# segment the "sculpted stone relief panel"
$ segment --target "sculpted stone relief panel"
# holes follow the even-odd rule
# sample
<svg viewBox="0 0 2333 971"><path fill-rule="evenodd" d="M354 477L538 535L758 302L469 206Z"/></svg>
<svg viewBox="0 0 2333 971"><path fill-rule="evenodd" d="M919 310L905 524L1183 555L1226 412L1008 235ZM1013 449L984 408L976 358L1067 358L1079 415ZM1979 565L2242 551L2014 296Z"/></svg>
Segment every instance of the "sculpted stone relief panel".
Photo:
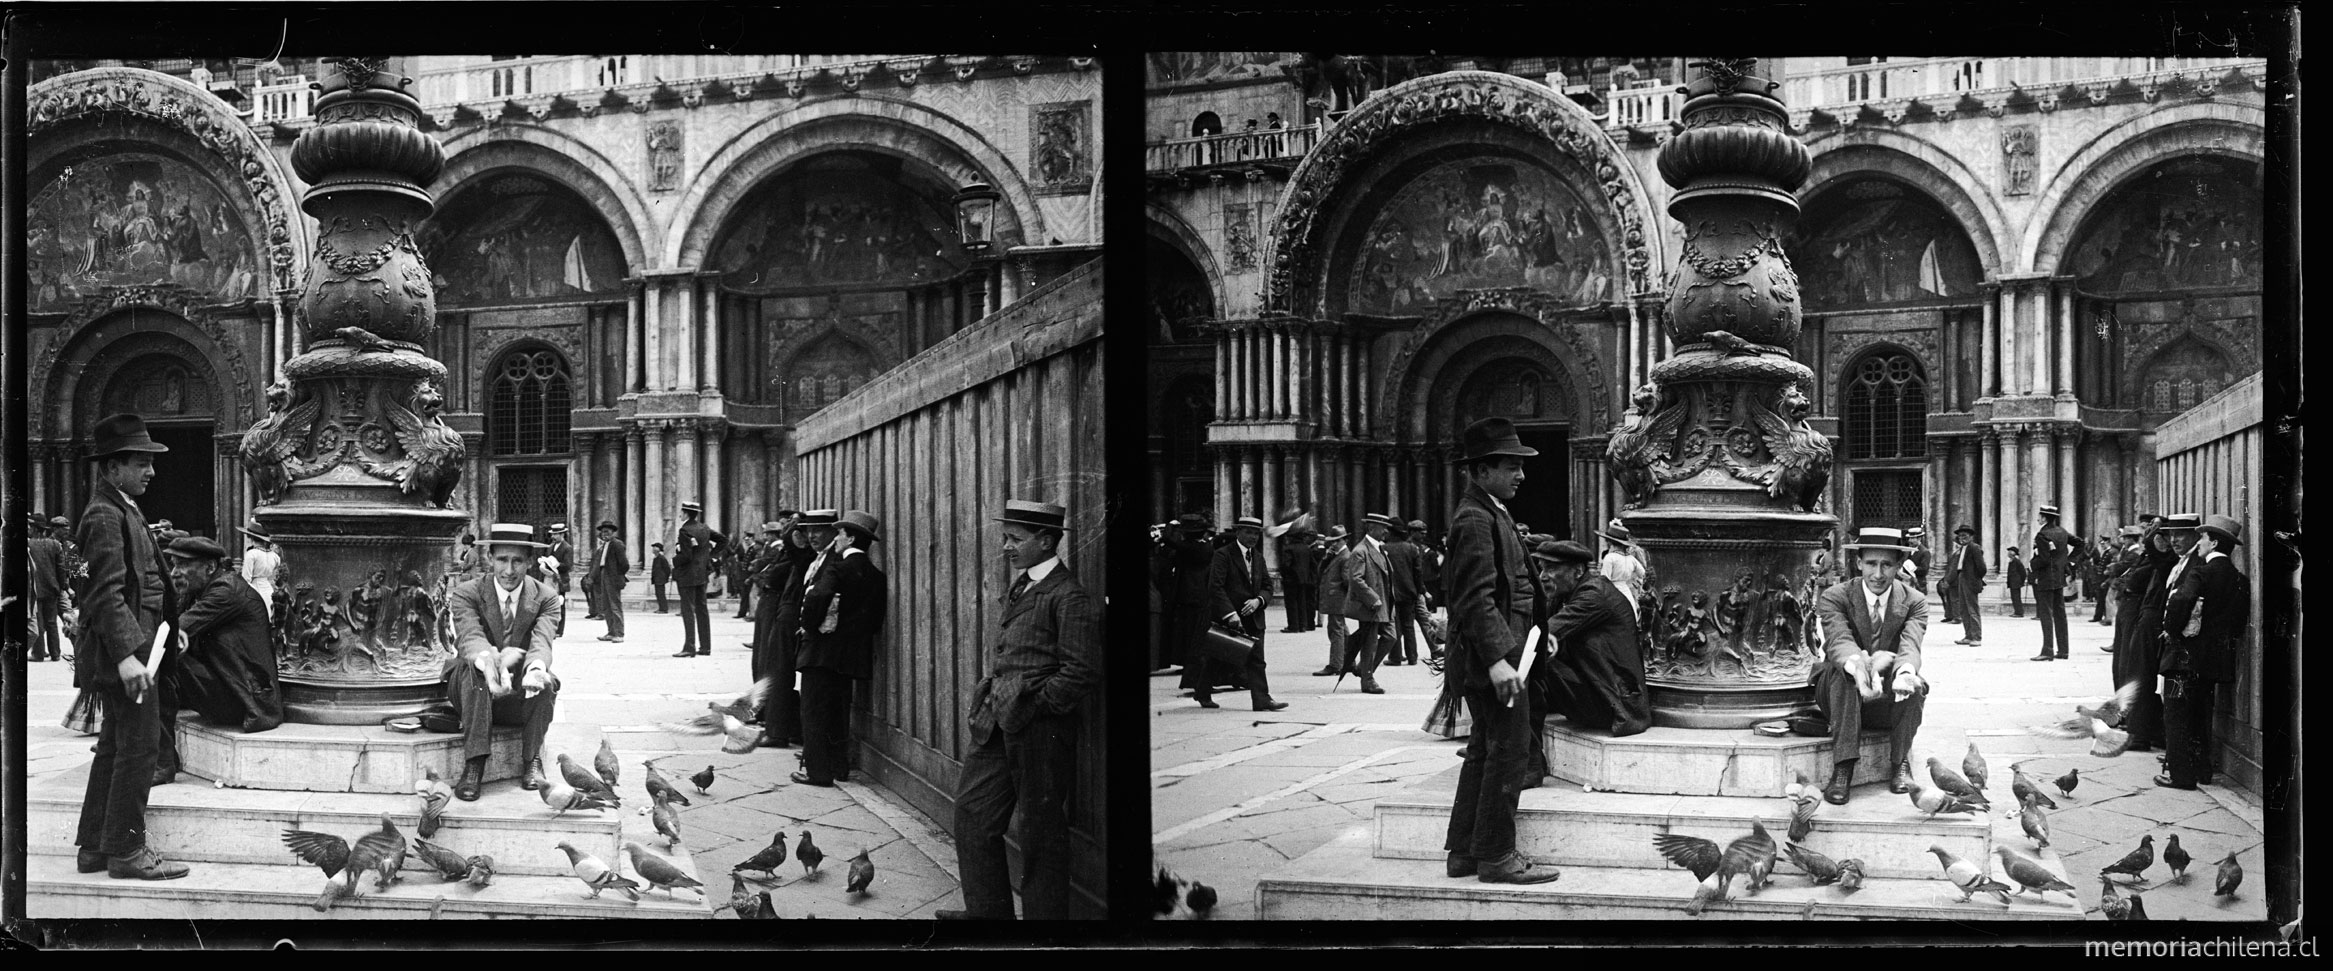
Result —
<svg viewBox="0 0 2333 971"><path fill-rule="evenodd" d="M723 285L734 290L759 292L824 285L917 285L955 277L967 264L956 236L952 208L945 198L927 197L877 172L873 161L844 152L813 160L802 170L770 180L741 203L711 250L710 265L728 274Z"/></svg>
<svg viewBox="0 0 2333 971"><path fill-rule="evenodd" d="M73 165L33 194L28 213L28 304L33 312L60 312L107 286L175 284L206 293L220 303L267 294L266 277L242 219L208 177L182 161L153 153L131 152Z"/></svg>
<svg viewBox="0 0 2333 971"><path fill-rule="evenodd" d="M416 242L430 267L441 307L621 292L626 271L621 246L603 218L576 194L531 175L511 174L495 177L454 197L424 226Z"/></svg>
<svg viewBox="0 0 2333 971"><path fill-rule="evenodd" d="M1372 218L1347 286L1349 309L1385 315L1419 313L1439 299L1461 290L1524 287L1550 292L1563 304L1578 306L1611 300L1617 267L1583 200L1549 171L1505 161L1459 160L1438 165L1409 182Z"/></svg>
<svg viewBox="0 0 2333 971"><path fill-rule="evenodd" d="M1081 191L1090 185L1092 178L1091 103L1085 101L1030 106L1030 182L1038 189L1070 190Z"/></svg>

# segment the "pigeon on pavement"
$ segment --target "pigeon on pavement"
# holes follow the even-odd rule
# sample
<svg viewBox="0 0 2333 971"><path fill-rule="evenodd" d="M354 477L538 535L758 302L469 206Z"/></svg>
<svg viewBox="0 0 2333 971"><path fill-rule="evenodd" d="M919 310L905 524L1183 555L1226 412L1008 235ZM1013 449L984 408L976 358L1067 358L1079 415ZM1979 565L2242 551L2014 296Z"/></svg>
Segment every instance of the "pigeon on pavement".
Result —
<svg viewBox="0 0 2333 971"><path fill-rule="evenodd" d="M875 868L866 849L862 848L857 855L852 858L846 887L848 893L859 896L866 895L875 875Z"/></svg>
<svg viewBox="0 0 2333 971"><path fill-rule="evenodd" d="M636 841L626 841L624 848L630 858L633 872L649 884L652 889L665 889L669 897L673 896L673 888L678 887L697 889L701 897L703 884L671 861L655 854Z"/></svg>
<svg viewBox="0 0 2333 971"><path fill-rule="evenodd" d="M1958 797L1971 806L1989 809L1989 801L1978 788L1947 766L1938 758L1931 756L1926 761L1930 776L1936 787Z"/></svg>
<svg viewBox="0 0 2333 971"><path fill-rule="evenodd" d="M2054 785L2060 789L2061 794L2069 797L2079 783L2078 767L2070 768L2068 772L2054 780Z"/></svg>
<svg viewBox="0 0 2333 971"><path fill-rule="evenodd" d="M804 830L793 853L804 869L806 878L816 875L818 868L824 857L823 851L813 843L810 831Z"/></svg>
<svg viewBox="0 0 2333 971"><path fill-rule="evenodd" d="M439 874L444 881L451 882L464 879L470 874L470 866L465 858L433 843L425 838L417 838L413 844L422 862Z"/></svg>
<svg viewBox="0 0 2333 971"><path fill-rule="evenodd" d="M562 840L556 845L565 852L571 862L571 873L592 889L589 898L597 899L602 891L611 887L623 891L633 902L640 899L639 884L628 878L623 877L598 858L578 850L569 842Z"/></svg>
<svg viewBox="0 0 2333 971"><path fill-rule="evenodd" d="M2140 682L2134 681L2122 686L2113 698L2096 709L2078 706L2076 717L2054 724L2029 726L2027 731L2039 736L2071 739L2089 737L2094 739L2090 754L2095 757L2112 758L2122 754L2132 745L2129 731L2114 727L2121 719L2121 715L2135 699Z"/></svg>
<svg viewBox="0 0 2333 971"><path fill-rule="evenodd" d="M435 768L425 768L425 778L415 784L415 791L424 801L416 831L418 836L425 839L434 836L442 824L443 813L454 796L452 788L442 781Z"/></svg>
<svg viewBox="0 0 2333 971"><path fill-rule="evenodd" d="M603 736L600 747L594 758L593 767L598 777L612 790L619 785L620 766L609 739Z"/></svg>
<svg viewBox="0 0 2333 971"><path fill-rule="evenodd" d="M689 799L670 784L656 769L652 763L643 763L646 770L646 786L653 799L669 797L673 801L685 806L692 805Z"/></svg>
<svg viewBox="0 0 2333 971"><path fill-rule="evenodd" d="M668 731L679 734L702 735L724 735L722 751L729 754L746 754L754 751L761 733L760 729L750 724L774 682L769 677L758 681L747 692L726 705L715 702L707 702L708 713L686 722L666 722L663 727Z"/></svg>
<svg viewBox="0 0 2333 971"><path fill-rule="evenodd" d="M281 839L299 858L322 869L328 877L344 876L346 886L339 893L328 892L316 901L316 910L326 910L341 897L354 896L359 876L367 871L378 871L375 890L385 890L396 877L397 870L402 866L408 850L407 842L387 813L380 816L381 828L358 839L353 846L336 835L300 830L287 830Z"/></svg>
<svg viewBox="0 0 2333 971"><path fill-rule="evenodd" d="M2032 779L2025 774L2021 766L2013 766L2012 787L2013 796L2022 801L2030 797L2039 804L2053 810L2058 808L2055 802L2039 789Z"/></svg>
<svg viewBox="0 0 2333 971"><path fill-rule="evenodd" d="M2166 845L2162 852L2162 858L2172 871L2174 880L2184 881L2185 872L2191 861L2190 854L2179 844L2179 838L2175 833L2166 837Z"/></svg>
<svg viewBox="0 0 2333 971"><path fill-rule="evenodd" d="M2034 891L2038 896L2052 890L2061 891L2079 900L2074 887L2058 877L2039 862L2022 856L2006 845L1995 845L1995 851L2001 860L2003 873L2020 886L2016 893L2021 895L2028 890Z"/></svg>
<svg viewBox="0 0 2333 971"><path fill-rule="evenodd" d="M758 908L758 897L756 893L748 890L745 879L734 870L732 874L733 888L727 906L737 919L751 919Z"/></svg>
<svg viewBox="0 0 2333 971"><path fill-rule="evenodd" d="M1753 821L1751 834L1735 839L1721 851L1714 842L1703 838L1663 833L1654 837L1655 846L1665 858L1691 871L1700 883L1685 909L1689 915L1699 915L1710 901L1726 899L1731 880L1737 875L1745 878L1745 886L1754 892L1769 876L1776 860L1776 845L1760 822Z"/></svg>
<svg viewBox="0 0 2333 971"><path fill-rule="evenodd" d="M1989 776L1989 767L1973 739L1969 744L1961 766L1961 772L1968 782L1981 791L1987 787Z"/></svg>
<svg viewBox="0 0 2333 971"><path fill-rule="evenodd" d="M2107 919L2115 921L2147 920L2140 894L2123 892L2109 877L2101 874L2103 885L2100 898L2100 909Z"/></svg>
<svg viewBox="0 0 2333 971"><path fill-rule="evenodd" d="M621 804L620 798L606 781L586 770L569 755L561 752L555 759L562 778L579 793L587 795L609 806L620 808Z"/></svg>
<svg viewBox="0 0 2333 971"><path fill-rule="evenodd" d="M1785 787L1785 796L1792 801L1792 818L1786 834L1791 842L1803 842L1811 832L1813 819L1822 801L1822 792L1806 776L1803 771L1793 769L1794 780Z"/></svg>
<svg viewBox="0 0 2333 971"><path fill-rule="evenodd" d="M652 819L656 831L666 837L668 848L678 846L681 841L681 832L678 814L666 799L656 799L652 809Z"/></svg>
<svg viewBox="0 0 2333 971"><path fill-rule="evenodd" d="M1953 855L1940 845L1932 845L1928 851L1936 855L1948 878L1964 894L1957 902L1968 902L1975 893L1986 893L2006 906L2011 888L1992 879L1976 864Z"/></svg>
<svg viewBox="0 0 2333 971"><path fill-rule="evenodd" d="M2237 858L2236 852L2231 851L2218 864L2214 896L2233 896L2243 881L2244 872Z"/></svg>
<svg viewBox="0 0 2333 971"><path fill-rule="evenodd" d="M773 879L777 877L777 868L787 861L786 834L781 830L776 833L770 844L751 857L735 865L732 872L747 871L759 871L769 873Z"/></svg>
<svg viewBox="0 0 2333 971"><path fill-rule="evenodd" d="M1949 792L1922 784L1916 777L1908 794L1914 805L1932 817L1940 813L1974 812L1980 808Z"/></svg>
<svg viewBox="0 0 2333 971"><path fill-rule="evenodd" d="M2045 848L2050 845L2047 818L2036 798L2027 798L2021 802L2020 822L2026 835L2036 841L2039 847Z"/></svg>
<svg viewBox="0 0 2333 971"><path fill-rule="evenodd" d="M709 764L704 770L691 776L692 783L699 793L708 793L710 785L714 783L717 777L713 766Z"/></svg>
<svg viewBox="0 0 2333 971"><path fill-rule="evenodd" d="M1842 866L1824 855L1793 842L1783 844L1783 852L1792 864L1810 877L1814 885L1827 885L1837 883L1843 875Z"/></svg>
<svg viewBox="0 0 2333 971"><path fill-rule="evenodd" d="M2152 866L2155 860L2155 852L2153 848L2153 838L2151 834L2142 836L2139 846L2114 863L2101 869L2101 875L2123 874L2144 879L2143 875L2145 870Z"/></svg>

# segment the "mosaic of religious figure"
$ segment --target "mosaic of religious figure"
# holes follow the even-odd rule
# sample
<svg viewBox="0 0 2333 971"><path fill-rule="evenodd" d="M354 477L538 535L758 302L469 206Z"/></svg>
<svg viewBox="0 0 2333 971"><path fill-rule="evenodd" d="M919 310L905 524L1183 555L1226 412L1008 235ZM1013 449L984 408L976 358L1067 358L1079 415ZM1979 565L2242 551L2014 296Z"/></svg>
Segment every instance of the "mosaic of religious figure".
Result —
<svg viewBox="0 0 2333 971"><path fill-rule="evenodd" d="M2180 412L2225 389L2232 381L2231 367L2223 355L2192 339L2176 341L2158 353L2150 360L2137 386L2141 407L2149 411Z"/></svg>
<svg viewBox="0 0 2333 971"><path fill-rule="evenodd" d="M1191 322L1215 317L1211 291L1205 278L1182 253L1162 241L1153 238L1148 240L1148 258L1145 280L1158 341L1172 341L1188 337L1187 328Z"/></svg>
<svg viewBox="0 0 2333 971"><path fill-rule="evenodd" d="M1808 311L1817 311L1975 295L1983 273L1972 243L1951 216L1934 203L1892 182L1869 180L1846 187L1843 201L1833 196L1818 201L1796 237L1785 244L1800 279Z"/></svg>
<svg viewBox="0 0 2333 971"><path fill-rule="evenodd" d="M866 171L815 170L775 179L742 202L714 249L710 264L726 273L725 285L736 290L765 291L821 285L914 285L952 278L965 266L948 201L923 198L895 182Z"/></svg>
<svg viewBox="0 0 2333 971"><path fill-rule="evenodd" d="M32 312L59 311L107 286L176 284L207 292L223 302L256 295L260 289L255 258L243 223L211 180L183 162L157 155L127 153L75 164L35 192L27 215L28 303Z"/></svg>
<svg viewBox="0 0 2333 971"><path fill-rule="evenodd" d="M1032 107L1031 156L1038 186L1081 186L1090 180L1091 168L1088 140L1090 104L1082 102Z"/></svg>
<svg viewBox="0 0 2333 971"><path fill-rule="evenodd" d="M1146 57L1147 81L1152 85L1278 75L1282 63L1294 63L1299 55L1275 52L1151 52Z"/></svg>
<svg viewBox="0 0 2333 971"><path fill-rule="evenodd" d="M1464 160L1438 165L1406 184L1371 221L1353 263L1348 309L1381 314L1420 314L1436 300L1462 290L1526 286L1546 291L1566 303L1583 306L1612 299L1614 272L1612 252L1582 199L1550 173L1537 167Z"/></svg>
<svg viewBox="0 0 2333 971"><path fill-rule="evenodd" d="M426 257L442 305L469 305L505 301L553 298L620 291L626 271L621 248L605 221L576 195L531 176L505 174L482 187L460 193L427 224L416 240Z"/></svg>
<svg viewBox="0 0 2333 971"><path fill-rule="evenodd" d="M2113 192L2081 229L2067 261L2083 289L2098 293L2129 293L2218 286L2258 286L2261 278L2261 224L2264 210L2255 167L2212 158L2189 158L2158 166Z"/></svg>

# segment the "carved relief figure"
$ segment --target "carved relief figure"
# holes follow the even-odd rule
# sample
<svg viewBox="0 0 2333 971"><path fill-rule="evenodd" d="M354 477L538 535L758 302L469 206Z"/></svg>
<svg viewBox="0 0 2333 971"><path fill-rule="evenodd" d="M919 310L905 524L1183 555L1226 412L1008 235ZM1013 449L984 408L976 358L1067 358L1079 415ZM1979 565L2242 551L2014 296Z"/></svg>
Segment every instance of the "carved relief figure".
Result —
<svg viewBox="0 0 2333 971"><path fill-rule="evenodd" d="M905 285L952 278L965 266L952 209L944 198L927 198L870 170L866 161L844 152L820 157L756 190L739 206L712 249L708 263L726 273L731 287L762 291L830 284Z"/></svg>
<svg viewBox="0 0 2333 971"><path fill-rule="evenodd" d="M2037 173L2038 127L2033 125L2017 125L2003 127L2001 137L2005 195L2025 195L2032 193Z"/></svg>
<svg viewBox="0 0 2333 971"><path fill-rule="evenodd" d="M257 505L269 505L278 502L294 476L290 466L321 410L321 399L303 393L295 406L292 402L293 389L287 381L279 378L265 391L268 413L246 431L238 452L244 470L252 479L258 494Z"/></svg>
<svg viewBox="0 0 2333 971"><path fill-rule="evenodd" d="M28 295L33 312L59 311L107 286L178 284L204 291L221 303L258 295L249 269L256 264L248 234L210 178L176 159L145 153L123 153L76 164L33 194L28 210Z"/></svg>
<svg viewBox="0 0 2333 971"><path fill-rule="evenodd" d="M1386 314L1413 313L1458 290L1524 286L1544 290L1568 305L1588 305L1612 298L1612 248L1596 229L1583 200L1551 173L1535 166L1462 160L1439 165L1405 184L1371 220L1351 272L1348 299L1352 310Z"/></svg>
<svg viewBox="0 0 2333 971"><path fill-rule="evenodd" d="M1253 205L1244 203L1225 206L1224 224L1229 255L1229 269L1233 272L1246 272L1254 270L1258 264L1258 250Z"/></svg>
<svg viewBox="0 0 2333 971"><path fill-rule="evenodd" d="M1032 106L1031 143L1031 161L1038 185L1049 187L1081 186L1089 180L1091 168L1087 134L1089 129L1090 105L1084 101L1053 105Z"/></svg>
<svg viewBox="0 0 2333 971"><path fill-rule="evenodd" d="M1651 500L1663 478L1663 466L1688 409L1684 401L1676 399L1656 384L1647 382L1632 394L1632 403L1637 414L1613 432L1607 450L1609 463L1625 497L1625 509L1639 508Z"/></svg>
<svg viewBox="0 0 2333 971"><path fill-rule="evenodd" d="M646 132L646 143L650 189L654 191L669 191L678 187L683 160L682 151L683 130L677 121L663 121L649 125Z"/></svg>

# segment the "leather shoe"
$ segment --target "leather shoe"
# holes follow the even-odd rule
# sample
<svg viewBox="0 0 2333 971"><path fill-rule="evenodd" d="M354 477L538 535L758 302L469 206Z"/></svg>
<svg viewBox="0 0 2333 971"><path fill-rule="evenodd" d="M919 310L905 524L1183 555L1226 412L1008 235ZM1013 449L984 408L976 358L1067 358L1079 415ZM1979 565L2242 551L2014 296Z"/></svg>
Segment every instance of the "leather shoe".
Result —
<svg viewBox="0 0 2333 971"><path fill-rule="evenodd" d="M86 874L99 872L107 870L109 857L102 852L88 849L78 849L76 855L76 866L77 872Z"/></svg>
<svg viewBox="0 0 2333 971"><path fill-rule="evenodd" d="M830 788L834 786L834 782L814 780L805 771L795 771L788 776L793 783Z"/></svg>
<svg viewBox="0 0 2333 971"><path fill-rule="evenodd" d="M1254 706L1252 710L1257 711L1268 712L1284 710L1289 707L1290 703L1283 701L1275 701L1267 701L1263 704Z"/></svg>
<svg viewBox="0 0 2333 971"><path fill-rule="evenodd" d="M523 789L531 791L539 789L547 783L539 754L530 759L528 768L522 780L521 785Z"/></svg>
<svg viewBox="0 0 2333 971"><path fill-rule="evenodd" d="M2053 655L2045 653L2027 659L2030 661L2051 661L2055 659Z"/></svg>
<svg viewBox="0 0 2333 971"><path fill-rule="evenodd" d="M1477 864L1477 878L1479 882L1497 884L1531 885L1553 882L1561 877L1560 870L1553 867L1544 867L1533 864L1519 854L1511 854L1506 860L1491 864Z"/></svg>
<svg viewBox="0 0 2333 971"><path fill-rule="evenodd" d="M171 879L187 876L189 869L186 865L166 860L149 847L142 847L135 852L110 858L106 866L107 873L111 878L152 880Z"/></svg>
<svg viewBox="0 0 2333 971"><path fill-rule="evenodd" d="M1849 761L1835 764L1834 771L1831 779L1824 789L1824 798L1832 805L1846 805L1849 801L1855 762Z"/></svg>
<svg viewBox="0 0 2333 971"><path fill-rule="evenodd" d="M2153 781L2156 786L2168 788L2187 790L2196 790L2196 785L2183 785L2178 783L2167 773L2162 773L2154 777Z"/></svg>
<svg viewBox="0 0 2333 971"><path fill-rule="evenodd" d="M602 639L612 643L623 643L625 639L623 636L607 636L602 638Z"/></svg>
<svg viewBox="0 0 2333 971"><path fill-rule="evenodd" d="M261 715L255 715L245 718L240 725L243 733L250 734L263 733L281 725L283 720L276 717Z"/></svg>
<svg viewBox="0 0 2333 971"><path fill-rule="evenodd" d="M1455 879L1476 876L1478 871L1478 862L1471 857L1456 853L1450 853L1446 858L1446 876Z"/></svg>
<svg viewBox="0 0 2333 971"><path fill-rule="evenodd" d="M1966 638L1960 638L1952 642L1957 645L1970 645L1972 642Z"/></svg>
<svg viewBox="0 0 2333 971"><path fill-rule="evenodd" d="M688 650L684 650L671 655L674 657L690 657L694 656L695 652Z"/></svg>
<svg viewBox="0 0 2333 971"><path fill-rule="evenodd" d="M461 776L455 787L455 797L463 801L474 802L479 798L479 791L482 784L483 774L487 757L478 757L467 760Z"/></svg>
<svg viewBox="0 0 2333 971"><path fill-rule="evenodd" d="M1200 707L1207 709L1216 709L1221 707L1219 703L1214 702L1209 696L1195 696L1194 699Z"/></svg>
<svg viewBox="0 0 2333 971"><path fill-rule="evenodd" d="M1332 677L1337 676L1342 673L1340 669L1334 666L1329 666L1311 673L1314 677Z"/></svg>
<svg viewBox="0 0 2333 971"><path fill-rule="evenodd" d="M789 742L785 739L776 737L765 731L757 738L756 747L763 748L776 748L783 749L789 747Z"/></svg>
<svg viewBox="0 0 2333 971"><path fill-rule="evenodd" d="M1890 784L1891 793L1903 794L1911 791L1913 784L1913 778L1908 760L1899 762Z"/></svg>
<svg viewBox="0 0 2333 971"><path fill-rule="evenodd" d="M180 770L174 766L157 766L150 780L150 787L156 787L173 784Z"/></svg>
<svg viewBox="0 0 2333 971"><path fill-rule="evenodd" d="M1372 678L1364 677L1361 682L1361 692L1369 694L1385 694L1384 689Z"/></svg>

